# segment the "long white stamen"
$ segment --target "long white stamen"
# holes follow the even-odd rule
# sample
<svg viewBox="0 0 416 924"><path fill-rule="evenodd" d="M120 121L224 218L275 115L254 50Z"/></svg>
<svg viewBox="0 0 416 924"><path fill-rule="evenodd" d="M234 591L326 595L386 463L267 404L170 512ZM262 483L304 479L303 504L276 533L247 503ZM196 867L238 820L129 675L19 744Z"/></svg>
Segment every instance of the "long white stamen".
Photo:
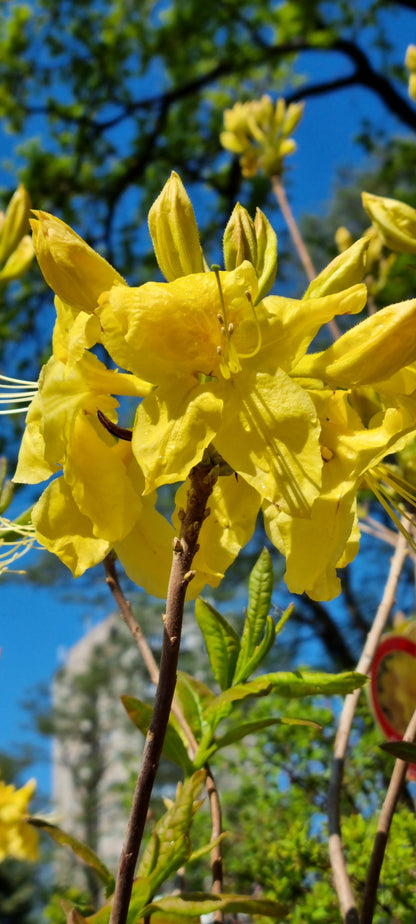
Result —
<svg viewBox="0 0 416 924"><path fill-rule="evenodd" d="M0 415L8 415L20 413L26 413L32 400L36 394L38 389L38 383L30 380L18 379L0 374L0 405L7 405L6 409L0 409Z"/></svg>

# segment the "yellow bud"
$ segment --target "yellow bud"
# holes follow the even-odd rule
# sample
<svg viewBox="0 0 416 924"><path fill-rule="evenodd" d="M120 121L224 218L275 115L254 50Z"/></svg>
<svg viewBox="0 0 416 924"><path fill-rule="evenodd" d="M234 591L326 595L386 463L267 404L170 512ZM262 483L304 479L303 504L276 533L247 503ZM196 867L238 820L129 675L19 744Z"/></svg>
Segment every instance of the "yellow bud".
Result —
<svg viewBox="0 0 416 924"><path fill-rule="evenodd" d="M369 194L364 192L362 196L363 205L380 235L384 243L394 251L404 253L416 253L416 210L401 201Z"/></svg>
<svg viewBox="0 0 416 924"><path fill-rule="evenodd" d="M34 249L32 239L29 235L25 235L20 241L7 260L0 272L0 284L5 284L20 277L29 269L34 257Z"/></svg>
<svg viewBox="0 0 416 924"><path fill-rule="evenodd" d="M29 222L30 200L27 192L23 185L20 185L14 194L2 219L0 230L0 265L4 263L16 248L20 240L29 230Z"/></svg>
<svg viewBox="0 0 416 924"><path fill-rule="evenodd" d="M411 72L416 71L416 47L414 44L410 44L407 49L405 59L405 65Z"/></svg>
<svg viewBox="0 0 416 924"><path fill-rule="evenodd" d="M353 238L351 234L348 229L342 226L337 229L335 236L335 242L340 253L344 251L353 244Z"/></svg>
<svg viewBox="0 0 416 924"><path fill-rule="evenodd" d="M148 218L149 228L157 261L160 268L168 282L187 275L203 272L205 269L196 220L191 202L179 177L176 173L172 172L171 176L159 196L151 207Z"/></svg>
<svg viewBox="0 0 416 924"><path fill-rule="evenodd" d="M408 91L410 98L414 101L416 101L416 73L411 73L409 79L408 87Z"/></svg>
<svg viewBox="0 0 416 924"><path fill-rule="evenodd" d="M342 291L361 282L365 274L369 242L368 238L362 237L347 249L332 260L316 278L312 281L303 297L305 299L321 297Z"/></svg>
<svg viewBox="0 0 416 924"><path fill-rule="evenodd" d="M254 224L246 209L237 203L226 226L223 241L224 259L226 271L231 271L237 268L245 260L249 260L255 267L257 262L257 244Z"/></svg>
<svg viewBox="0 0 416 924"><path fill-rule="evenodd" d="M42 211L34 211L35 219L30 222L32 228L35 253L45 280L62 301L77 310L95 311L100 295L111 288L115 284L125 284L123 279L113 267L90 247L70 226L54 216Z"/></svg>
<svg viewBox="0 0 416 924"><path fill-rule="evenodd" d="M256 302L259 302L270 290L274 282L277 270L277 236L269 221L259 208L257 210L254 225L256 235L257 247L257 259L255 267L258 280L258 292Z"/></svg>

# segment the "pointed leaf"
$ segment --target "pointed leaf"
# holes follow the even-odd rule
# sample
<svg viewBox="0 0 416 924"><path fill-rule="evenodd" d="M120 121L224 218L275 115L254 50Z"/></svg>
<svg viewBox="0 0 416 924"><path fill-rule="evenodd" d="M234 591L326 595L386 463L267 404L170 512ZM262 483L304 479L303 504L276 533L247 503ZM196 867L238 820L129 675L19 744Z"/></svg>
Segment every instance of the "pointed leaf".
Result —
<svg viewBox="0 0 416 924"><path fill-rule="evenodd" d="M238 660L234 678L234 683L240 682L244 674L244 669L247 662L251 657L263 633L267 617L270 610L273 582L273 572L271 558L268 550L264 548L261 553L251 573L249 581L249 601Z"/></svg>
<svg viewBox="0 0 416 924"><path fill-rule="evenodd" d="M257 732L263 729L277 725L290 725L309 726L321 731L322 726L310 720L306 720L294 718L271 718L245 723L240 725L224 734L221 738L215 739L216 747L217 750L242 739L246 736Z"/></svg>
<svg viewBox="0 0 416 924"><path fill-rule="evenodd" d="M195 604L195 613L197 622L204 638L213 674L222 690L228 689L231 685L240 648L240 643L238 635L227 621L213 606L199 597Z"/></svg>
<svg viewBox="0 0 416 924"><path fill-rule="evenodd" d="M255 649L253 653L241 667L239 674L240 677L239 682L247 681L267 655L274 643L276 635L276 627L272 616L267 616L264 635L262 641Z"/></svg>
<svg viewBox="0 0 416 924"><path fill-rule="evenodd" d="M44 831L57 843L71 848L75 854L94 870L105 885L107 894L110 894L114 889L114 878L109 870L93 850L73 836L65 832L57 826L39 817L31 817L30 820L31 825Z"/></svg>
<svg viewBox="0 0 416 924"><path fill-rule="evenodd" d="M197 741L199 741L202 734L207 730L207 723L205 719L205 713L210 703L214 701L215 697L211 690L204 684L191 676L181 671L178 671L175 691L175 695L184 716Z"/></svg>
<svg viewBox="0 0 416 924"><path fill-rule="evenodd" d="M416 743L399 741L395 742L391 742L383 743L378 747L391 754L396 758L398 758L407 762L416 763Z"/></svg>
<svg viewBox="0 0 416 924"><path fill-rule="evenodd" d="M189 830L198 804L195 803L201 792L206 775L205 770L199 770L184 784L178 783L176 800L158 822L155 828L153 841L144 851L138 872L140 876L147 877L151 884L152 892L156 892L164 881L181 867L188 859L192 853L192 849L189 838ZM155 852L155 842L157 847Z"/></svg>
<svg viewBox="0 0 416 924"><path fill-rule="evenodd" d="M189 776L193 771L193 766L181 737L175 727L175 721L173 716L171 716L167 728L163 748L163 752L164 756L182 768ZM121 698L121 700L128 715L132 722L142 733L145 737L149 728L153 712L152 707L133 697L124 694Z"/></svg>
<svg viewBox="0 0 416 924"><path fill-rule="evenodd" d="M281 917L287 909L280 903L267 899L228 894L214 894L197 892L195 893L183 893L177 896L170 896L153 901L146 909L146 914L149 915L156 911L163 911L173 916L177 916L177 920L194 916L208 914L217 911L233 914L241 912L272 917Z"/></svg>
<svg viewBox="0 0 416 924"><path fill-rule="evenodd" d="M206 718L213 732L222 719L231 713L233 702L240 702L252 697L264 696L273 691L286 698L299 698L305 696L321 694L327 695L338 694L345 694L363 686L369 681L367 676L352 671L339 674L331 674L304 671L284 672L270 673L244 684L240 684L220 694L208 708L206 714Z"/></svg>

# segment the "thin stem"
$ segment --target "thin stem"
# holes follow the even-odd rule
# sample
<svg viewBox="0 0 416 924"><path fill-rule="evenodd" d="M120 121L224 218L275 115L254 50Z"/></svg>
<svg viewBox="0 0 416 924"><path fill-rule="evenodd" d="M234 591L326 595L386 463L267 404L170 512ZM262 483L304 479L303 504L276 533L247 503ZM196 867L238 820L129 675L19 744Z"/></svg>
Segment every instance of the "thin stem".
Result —
<svg viewBox="0 0 416 924"><path fill-rule="evenodd" d="M397 803L406 775L408 763L397 758L390 782L381 811L373 849L366 880L363 904L360 920L360 924L372 924L379 880L391 824ZM412 742L416 739L416 709L401 740Z"/></svg>
<svg viewBox="0 0 416 924"><path fill-rule="evenodd" d="M206 505L215 481L211 465L200 464L190 474L191 485L188 494L187 507L182 520L180 535L174 542L173 560L168 589L159 677L152 718L146 738L140 771L136 785L125 842L122 849L110 919L110 924L126 924L135 870L142 839L151 795L161 755L176 682L176 674L180 643L184 604L187 587L194 574L191 570L192 561L196 551L199 533L206 514Z"/></svg>
<svg viewBox="0 0 416 924"><path fill-rule="evenodd" d="M341 715L335 742L328 798L329 852L333 875L341 911L345 924L358 924L359 920L356 904L346 866L341 835L340 812L340 797L346 751L353 720L361 689L347 695ZM391 566L383 595L356 669L360 673L368 674L378 644L394 601L399 579L408 553L407 538L398 533L396 549L391 561Z"/></svg>
<svg viewBox="0 0 416 924"><path fill-rule="evenodd" d="M279 176L273 175L271 179L273 191L275 195L285 220L293 242L305 271L307 277L310 283L315 278L317 274L304 241L301 235L286 195L285 189ZM328 321L328 327L334 340L338 339L340 335L340 331L334 319Z"/></svg>
<svg viewBox="0 0 416 924"><path fill-rule="evenodd" d="M136 642L143 659L151 680L156 687L159 681L159 668L141 627L133 615L130 603L125 597L119 582L116 567L114 553L110 552L104 561L106 576L106 582L118 606L121 617L130 630ZM198 746L195 738L174 696L171 709L188 741L188 749L191 759L195 756Z"/></svg>
<svg viewBox="0 0 416 924"><path fill-rule="evenodd" d="M222 821L221 808L217 786L210 767L206 765L207 774L206 785L210 806L212 825L211 840L214 841L222 834ZM217 843L213 848L211 852L212 890L214 894L221 894L223 887L223 873L221 843ZM214 911L213 921L217 924L222 924L224 917L221 911Z"/></svg>

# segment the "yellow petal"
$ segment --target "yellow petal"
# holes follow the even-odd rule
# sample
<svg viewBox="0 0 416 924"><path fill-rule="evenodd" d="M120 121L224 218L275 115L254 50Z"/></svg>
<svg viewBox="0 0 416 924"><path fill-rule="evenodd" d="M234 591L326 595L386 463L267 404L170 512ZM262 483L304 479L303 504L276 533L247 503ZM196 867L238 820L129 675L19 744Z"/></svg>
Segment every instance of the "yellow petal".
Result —
<svg viewBox="0 0 416 924"><path fill-rule="evenodd" d="M174 483L186 479L191 468L201 460L204 450L212 440L220 425L222 409L222 399L216 396L211 386L202 386L190 378L177 382L173 381L167 386L161 387L147 397L137 409L132 445L134 454L145 476L147 492L162 484Z"/></svg>
<svg viewBox="0 0 416 924"><path fill-rule="evenodd" d="M114 543L114 549L129 578L148 593L162 599L166 598L173 553L173 542L175 535L174 529L160 513L154 509L155 495L142 497L142 513L133 529L122 541Z"/></svg>
<svg viewBox="0 0 416 924"><path fill-rule="evenodd" d="M101 429L103 438L105 433L99 422L82 414L77 416L71 435L64 470L64 477L72 492L74 500L82 514L90 519L94 536L112 543L124 538L132 529L141 512L142 504L128 476L126 465L118 456L117 445L108 446L97 430Z"/></svg>
<svg viewBox="0 0 416 924"><path fill-rule="evenodd" d="M322 326L339 314L354 314L360 312L366 304L367 292L365 285L359 284L340 292L318 298L312 298L299 301L276 296L269 296L262 301L268 316L262 327L263 346L260 352L262 367L272 371L278 367L288 371L294 368L304 355L310 344ZM306 356L305 363L310 358Z"/></svg>
<svg viewBox="0 0 416 924"><path fill-rule="evenodd" d="M411 299L385 308L364 320L341 337L325 351L304 356L294 371L296 375L319 379L326 384L336 388L346 388L369 384L386 379L398 371L401 367L409 365L416 360L416 338L415 334L416 316L416 299Z"/></svg>
<svg viewBox="0 0 416 924"><path fill-rule="evenodd" d="M322 465L319 443L320 424L313 404L307 393L293 382L281 369L273 376L262 373L248 377L236 376L231 394L225 408L221 428L214 440L215 446L228 464L238 472L265 498L278 504L295 516L309 516L311 506L319 491Z"/></svg>
<svg viewBox="0 0 416 924"><path fill-rule="evenodd" d="M113 285L117 283L121 285L125 284L123 278L108 262L92 249L72 228L55 216L42 211L33 211L36 219L31 221L34 245L37 258L45 280L62 301L72 306L76 310L95 311L99 296Z"/></svg>
<svg viewBox="0 0 416 924"><path fill-rule="evenodd" d="M116 363L151 382L158 384L178 377L201 373L214 376L220 369L219 347L225 349L225 339L221 329L225 325L217 317L223 312L216 275L208 272L180 278L170 283L148 283L138 288L116 286L101 297L99 314L102 328L102 342ZM253 266L247 262L231 272L218 273L227 314L226 326L231 323L234 328L232 339L238 351L245 346L247 324L253 328L253 311L247 296L248 291L254 303L257 292L257 281ZM250 337L256 343L256 333Z"/></svg>
<svg viewBox="0 0 416 924"><path fill-rule="evenodd" d="M17 466L13 481L17 483L30 484L35 484L47 479L59 470L59 466L51 464L46 457L46 449L43 434L43 411L41 397L37 393L31 403L26 419L26 426L20 447Z"/></svg>
<svg viewBox="0 0 416 924"><path fill-rule="evenodd" d="M58 556L63 563L71 570L74 577L80 576L89 568L102 561L111 548L110 544L104 540L95 538L93 534L93 528L91 520L82 514L73 499L71 490L62 477L53 481L46 489L32 511L32 520L39 543Z"/></svg>

